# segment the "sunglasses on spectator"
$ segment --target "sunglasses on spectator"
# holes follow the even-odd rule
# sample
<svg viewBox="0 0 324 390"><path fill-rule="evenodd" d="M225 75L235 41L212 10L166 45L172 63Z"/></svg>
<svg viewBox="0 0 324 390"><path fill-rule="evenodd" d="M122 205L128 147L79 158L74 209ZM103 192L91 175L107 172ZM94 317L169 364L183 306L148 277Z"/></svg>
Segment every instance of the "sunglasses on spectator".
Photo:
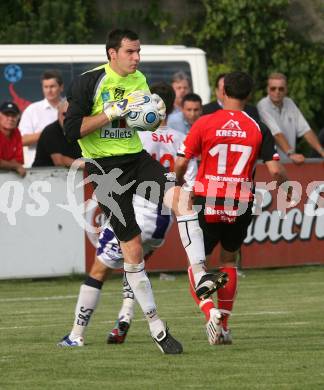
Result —
<svg viewBox="0 0 324 390"><path fill-rule="evenodd" d="M279 90L280 92L284 92L285 88L281 86L282 87L271 86L273 87L269 87L270 89L270 91L274 91Z"/></svg>

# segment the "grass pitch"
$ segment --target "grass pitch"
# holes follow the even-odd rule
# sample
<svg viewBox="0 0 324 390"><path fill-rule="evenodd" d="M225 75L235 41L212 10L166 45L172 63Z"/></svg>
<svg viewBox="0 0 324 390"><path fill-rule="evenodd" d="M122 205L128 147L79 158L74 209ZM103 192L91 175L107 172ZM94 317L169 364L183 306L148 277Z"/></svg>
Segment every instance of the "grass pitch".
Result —
<svg viewBox="0 0 324 390"><path fill-rule="evenodd" d="M203 317L195 306L188 292L186 274L178 274L175 281L159 280L156 275L151 277L160 316L167 321L173 335L183 343L185 354L174 356L162 355L149 336L148 328L139 309L132 324L126 343L122 345L106 345L106 332L112 328L120 303L120 278L116 277L106 282L101 301L88 329L85 348L65 349L56 347L57 341L71 330L74 308L82 278L34 281L0 281L0 389L119 389L277 389L324 389L324 267L308 267L272 270L245 271L246 277L239 279L239 291L232 319L230 323L233 335L233 346L210 346L205 335Z"/></svg>

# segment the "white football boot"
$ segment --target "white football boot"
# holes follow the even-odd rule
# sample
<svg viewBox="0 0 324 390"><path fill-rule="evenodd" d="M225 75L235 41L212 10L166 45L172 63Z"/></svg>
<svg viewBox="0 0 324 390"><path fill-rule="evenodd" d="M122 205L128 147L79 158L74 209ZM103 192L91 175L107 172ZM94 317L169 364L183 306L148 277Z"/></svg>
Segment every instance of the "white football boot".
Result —
<svg viewBox="0 0 324 390"><path fill-rule="evenodd" d="M66 335L57 345L57 346L64 347L83 347L84 345L84 340L81 336L76 338L72 340L70 339L70 335Z"/></svg>
<svg viewBox="0 0 324 390"><path fill-rule="evenodd" d="M210 311L210 318L207 323L206 326L206 332L209 344L212 345L219 344L219 340L221 336L222 332L221 320L222 316L220 311L216 308L212 308Z"/></svg>

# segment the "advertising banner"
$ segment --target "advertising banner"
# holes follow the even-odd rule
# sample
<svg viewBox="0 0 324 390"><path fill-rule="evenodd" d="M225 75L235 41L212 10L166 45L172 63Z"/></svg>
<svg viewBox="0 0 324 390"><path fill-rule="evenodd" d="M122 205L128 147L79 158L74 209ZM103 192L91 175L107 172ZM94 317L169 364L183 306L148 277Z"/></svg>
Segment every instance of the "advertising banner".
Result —
<svg viewBox="0 0 324 390"><path fill-rule="evenodd" d="M307 264L324 264L324 166L321 160L311 160L300 166L289 164L285 165L290 182L294 189L293 197L296 203L293 207L287 203L282 190L277 190L264 164L257 164L255 180L256 184L256 196L253 219L249 227L247 236L241 250L241 267L249 268L280 267ZM181 271L187 268L186 254L181 244L176 224L173 224L168 234L164 245L156 250L147 263L147 270L152 271ZM105 218L100 209L95 206L95 201L92 196L91 186L87 186L85 196L87 208L86 214L88 222L100 228ZM94 233L86 233L86 269L89 270L95 255L94 246L98 236ZM220 248L215 248L210 265L214 268L218 263L217 259Z"/></svg>

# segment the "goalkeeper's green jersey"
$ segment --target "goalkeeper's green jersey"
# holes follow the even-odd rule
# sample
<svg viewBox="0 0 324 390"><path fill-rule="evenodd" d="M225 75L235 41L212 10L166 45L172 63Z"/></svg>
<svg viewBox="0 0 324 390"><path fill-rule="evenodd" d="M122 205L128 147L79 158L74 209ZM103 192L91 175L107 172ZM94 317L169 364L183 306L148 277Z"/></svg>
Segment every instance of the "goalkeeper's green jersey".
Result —
<svg viewBox="0 0 324 390"><path fill-rule="evenodd" d="M139 90L149 91L145 76L139 71L123 77L114 72L108 64L104 64L83 74L78 78L74 80L68 95L69 107L66 119L64 123L64 127L68 137L73 140L77 138L81 148L83 157L90 158L99 158L138 153L144 148L136 131L126 126L125 119L121 118L113 121L80 139L80 129L83 117L95 115L103 112L105 103L120 100L132 92Z"/></svg>

